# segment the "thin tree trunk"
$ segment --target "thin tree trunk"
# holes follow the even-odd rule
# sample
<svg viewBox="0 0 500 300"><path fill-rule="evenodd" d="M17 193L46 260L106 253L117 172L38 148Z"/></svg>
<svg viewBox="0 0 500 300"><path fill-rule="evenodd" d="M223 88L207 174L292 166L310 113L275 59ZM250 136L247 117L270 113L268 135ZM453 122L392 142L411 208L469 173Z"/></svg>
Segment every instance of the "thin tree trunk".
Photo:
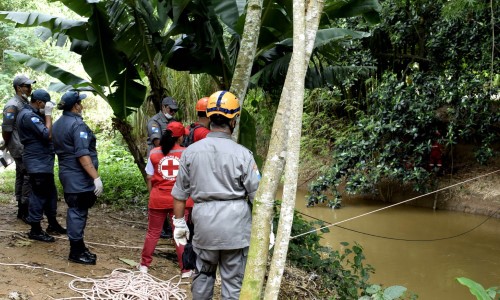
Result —
<svg viewBox="0 0 500 300"><path fill-rule="evenodd" d="M258 190L254 199L253 208L251 237L248 257L242 289L240 295L240 299L260 299L264 284L265 273L266 273L269 250L269 238L271 230L271 223L273 216L273 207L283 170L285 161L286 149L286 123L284 122L289 106L289 97L288 90L284 89L283 90L274 120L270 143L261 179ZM288 72L285 80L285 84L290 81L292 72Z"/></svg>
<svg viewBox="0 0 500 300"><path fill-rule="evenodd" d="M313 47L318 27L320 14L324 5L324 1L309 1L306 9L305 2L299 1L294 1L293 4L293 53L291 63L288 73L292 72L292 78L284 85L284 90L289 90L290 96L290 106L289 110L290 114L287 131L287 154L286 158L284 190L279 223L275 248L265 291L264 299L277 299L279 294L280 287L285 265L293 219L293 213L295 206L300 148L300 142L302 123L303 105L305 78L306 73ZM284 101L283 96L283 92L281 101Z"/></svg>
<svg viewBox="0 0 500 300"><path fill-rule="evenodd" d="M247 6L245 22L243 34L235 68L235 70L231 84L231 90L239 99L240 106L243 106L244 99L246 94L256 51L260 31L262 10L263 0L249 0ZM237 141L239 133L239 118L232 136L233 140Z"/></svg>

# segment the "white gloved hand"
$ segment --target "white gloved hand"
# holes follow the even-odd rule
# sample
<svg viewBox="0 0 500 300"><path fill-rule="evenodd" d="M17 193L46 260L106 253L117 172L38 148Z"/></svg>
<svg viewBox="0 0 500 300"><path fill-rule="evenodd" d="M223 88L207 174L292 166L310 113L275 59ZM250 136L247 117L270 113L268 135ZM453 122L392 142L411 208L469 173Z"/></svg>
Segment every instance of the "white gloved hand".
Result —
<svg viewBox="0 0 500 300"><path fill-rule="evenodd" d="M273 247L275 243L275 236L273 232L271 230L270 237L269 249L270 251Z"/></svg>
<svg viewBox="0 0 500 300"><path fill-rule="evenodd" d="M94 179L94 184L95 186L94 193L96 196L100 196L102 194L103 190L103 184L100 178L101 177L96 177L98 178Z"/></svg>
<svg viewBox="0 0 500 300"><path fill-rule="evenodd" d="M176 246L182 245L186 245L190 235L190 232L187 226L185 219L183 218L176 219L174 215L172 218L174 227L173 235L175 243L178 245Z"/></svg>
<svg viewBox="0 0 500 300"><path fill-rule="evenodd" d="M53 102L49 101L45 103L45 107L44 110L45 116L50 116L52 115L52 111L54 107L55 106Z"/></svg>

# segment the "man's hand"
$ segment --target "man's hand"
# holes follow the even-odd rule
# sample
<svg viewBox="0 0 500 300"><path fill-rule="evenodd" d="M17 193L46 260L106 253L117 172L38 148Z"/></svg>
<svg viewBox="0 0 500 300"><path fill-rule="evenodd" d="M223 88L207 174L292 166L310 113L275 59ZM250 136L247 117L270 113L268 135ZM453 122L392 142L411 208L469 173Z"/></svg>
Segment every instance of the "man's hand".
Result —
<svg viewBox="0 0 500 300"><path fill-rule="evenodd" d="M44 107L45 116L52 116L52 111L54 107L54 103L50 101L49 101L45 103L45 109Z"/></svg>
<svg viewBox="0 0 500 300"><path fill-rule="evenodd" d="M174 236L174 240L178 246L181 245L186 245L190 235L190 232L188 228L184 218L182 218L176 219L174 215L172 218L174 227L173 236Z"/></svg>
<svg viewBox="0 0 500 300"><path fill-rule="evenodd" d="M94 179L94 184L95 186L94 193L96 196L100 196L102 194L103 190L103 184L100 178L101 177L96 177L98 178Z"/></svg>

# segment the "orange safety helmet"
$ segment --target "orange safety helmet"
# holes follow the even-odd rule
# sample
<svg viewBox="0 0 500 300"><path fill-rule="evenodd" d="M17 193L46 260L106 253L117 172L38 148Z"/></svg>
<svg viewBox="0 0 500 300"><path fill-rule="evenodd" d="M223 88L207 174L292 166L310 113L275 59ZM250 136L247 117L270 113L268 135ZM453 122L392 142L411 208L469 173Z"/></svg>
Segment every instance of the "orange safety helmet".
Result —
<svg viewBox="0 0 500 300"><path fill-rule="evenodd" d="M208 100L209 100L209 97L202 97L204 98L200 98L196 104L196 108L195 106L196 111L206 112Z"/></svg>
<svg viewBox="0 0 500 300"><path fill-rule="evenodd" d="M240 109L239 101L234 94L227 91L217 91L210 96L207 104L207 108L206 112L208 117L215 114L219 114L231 119L239 115L241 107Z"/></svg>

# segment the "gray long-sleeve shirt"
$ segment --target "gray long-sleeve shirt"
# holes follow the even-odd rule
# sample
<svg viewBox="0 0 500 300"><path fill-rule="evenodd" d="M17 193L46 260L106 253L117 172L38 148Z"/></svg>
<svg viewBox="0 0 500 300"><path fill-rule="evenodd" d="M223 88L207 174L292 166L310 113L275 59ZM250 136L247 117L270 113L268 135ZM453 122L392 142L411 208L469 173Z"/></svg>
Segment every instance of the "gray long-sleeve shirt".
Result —
<svg viewBox="0 0 500 300"><path fill-rule="evenodd" d="M176 183L172 191L172 196L179 200L186 200L190 195L195 203L193 210L192 217L195 228L195 234L193 238L193 245L198 248L211 250L224 249L237 249L249 246L251 223L251 210L250 206L256 192L260 178L259 172L251 151L231 140L230 135L219 132L210 132L205 139L191 145L185 150L181 159Z"/></svg>

